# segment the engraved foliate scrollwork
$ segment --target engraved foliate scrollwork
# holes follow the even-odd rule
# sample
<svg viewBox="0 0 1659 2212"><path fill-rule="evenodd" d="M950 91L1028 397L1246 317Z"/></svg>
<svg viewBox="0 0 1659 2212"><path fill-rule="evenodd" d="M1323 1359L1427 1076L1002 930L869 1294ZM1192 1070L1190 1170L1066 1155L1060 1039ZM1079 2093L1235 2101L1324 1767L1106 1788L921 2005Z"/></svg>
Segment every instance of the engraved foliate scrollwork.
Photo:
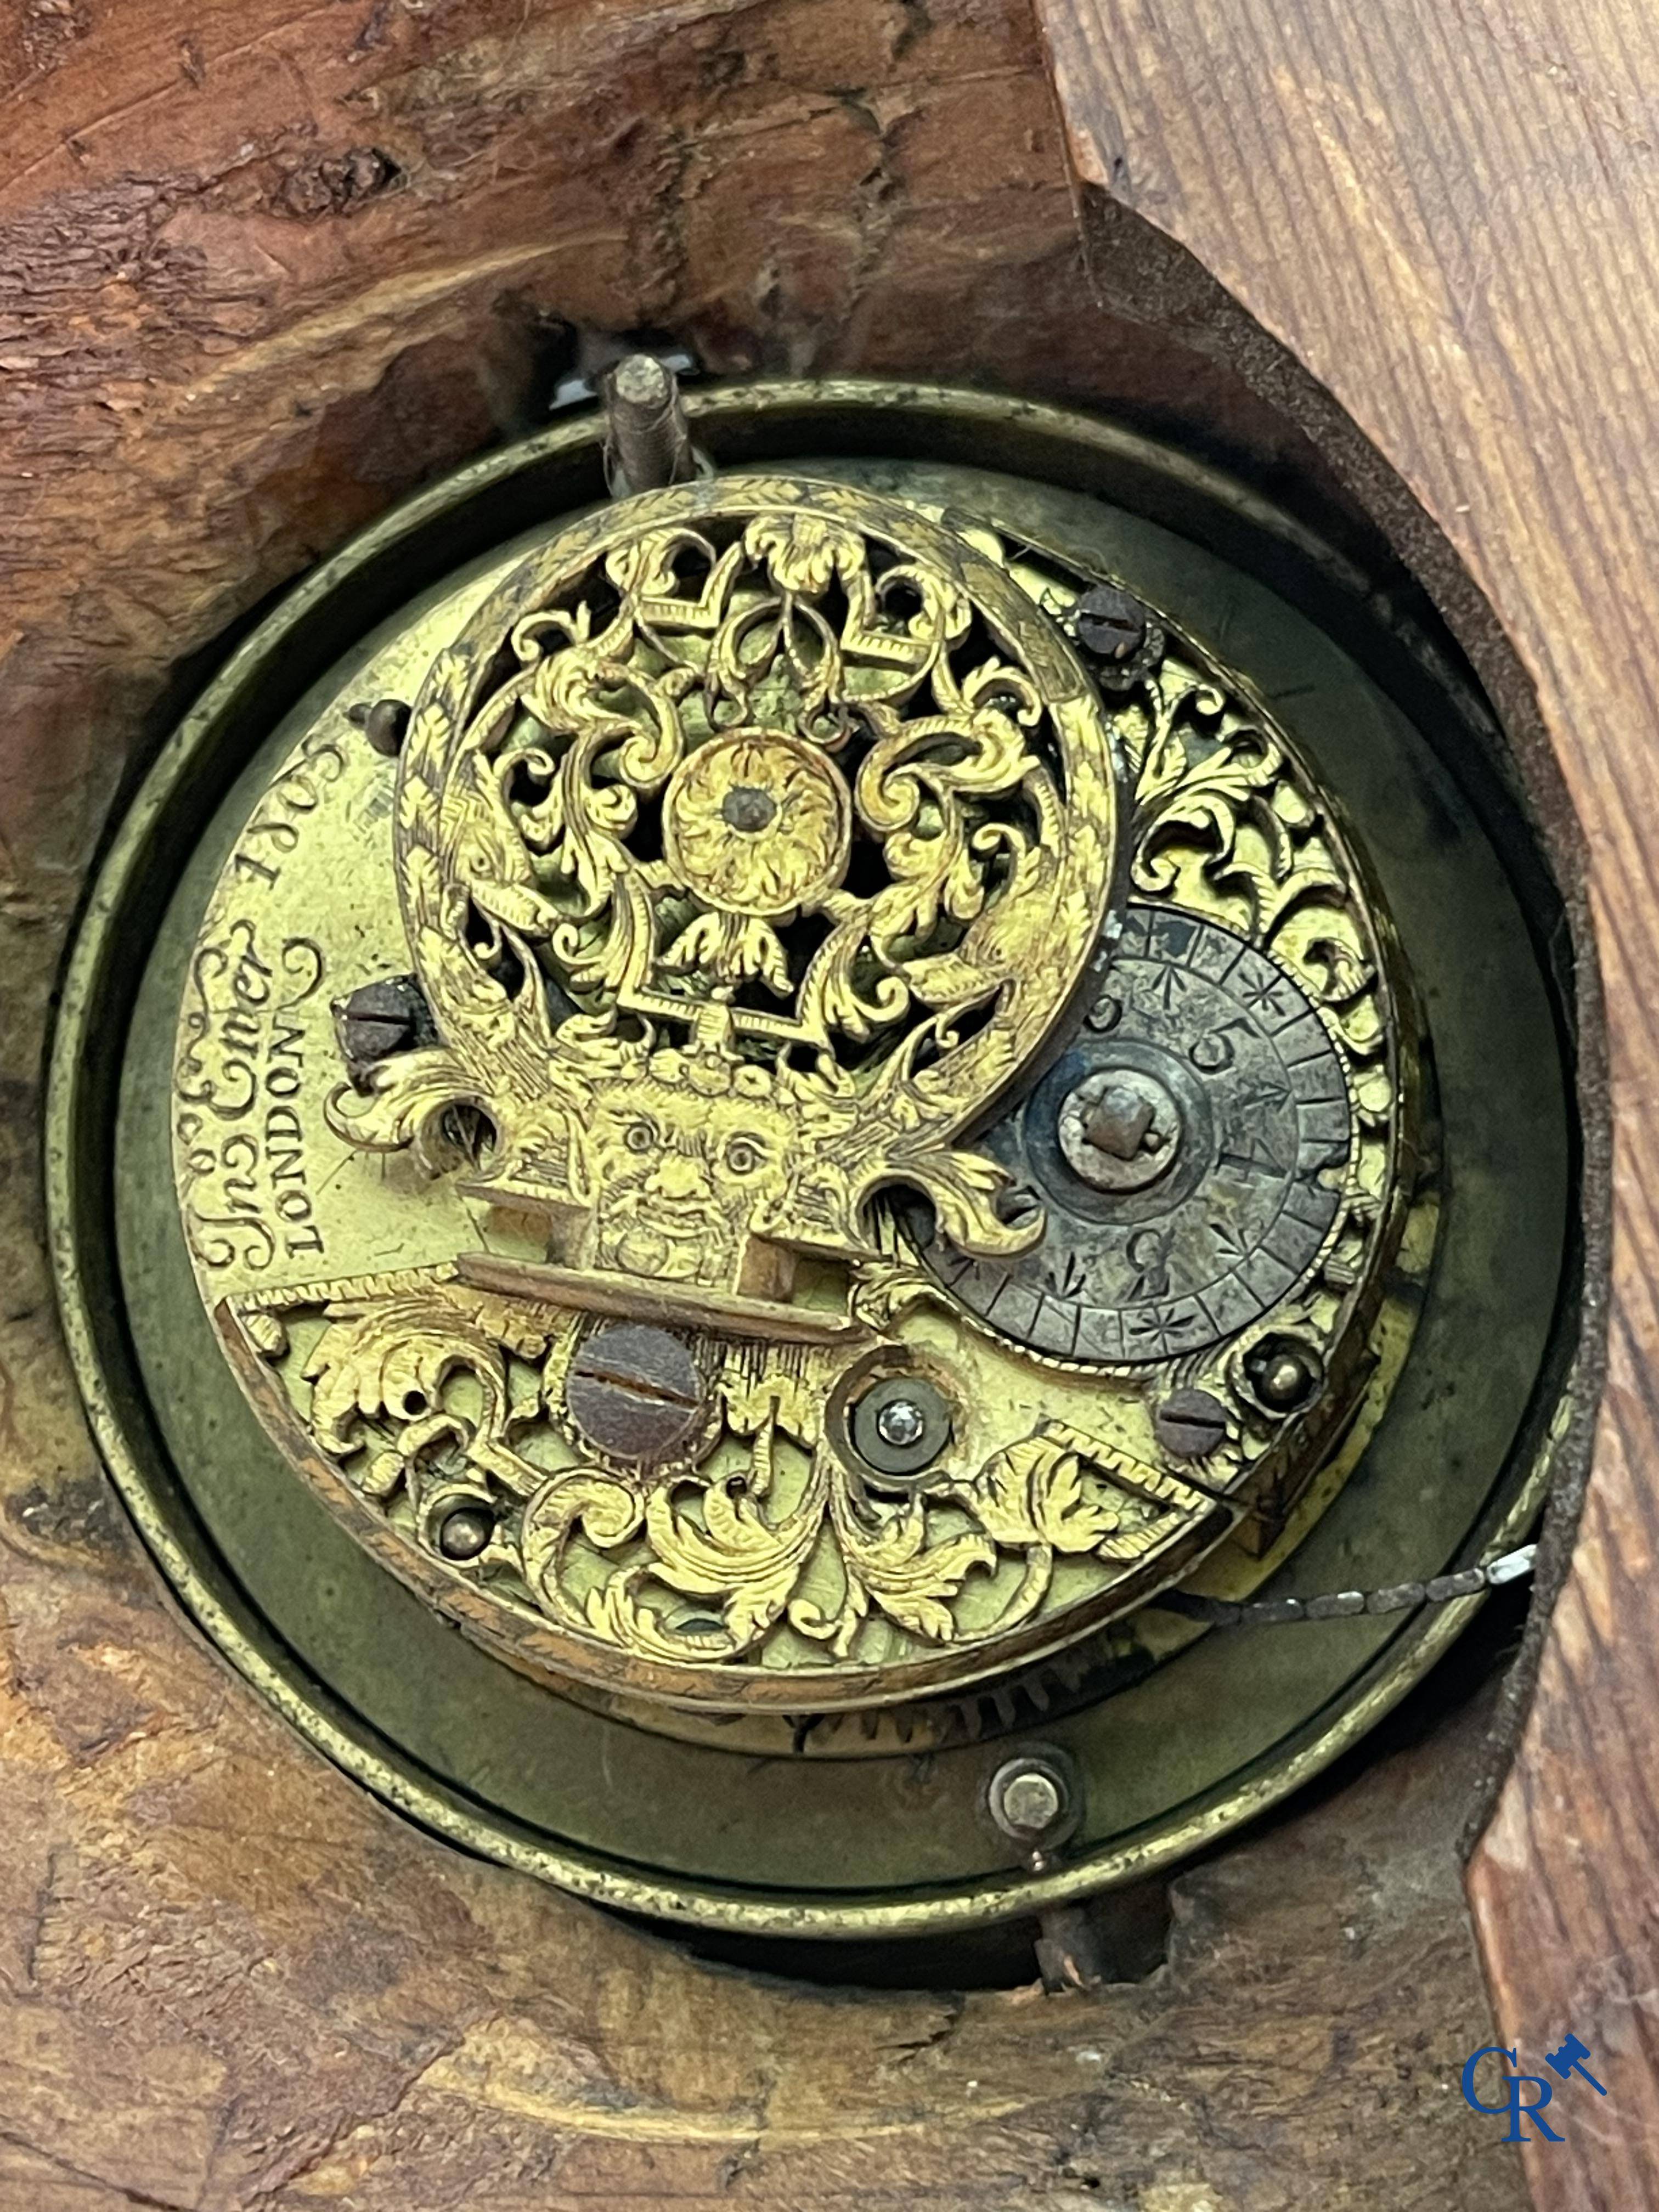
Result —
<svg viewBox="0 0 1659 2212"><path fill-rule="evenodd" d="M322 969L290 927L329 844L289 890L240 848L203 929L179 1038L176 1156L198 1277L243 1384L283 1450L373 1553L483 1640L559 1679L726 1711L834 1711L990 1677L1134 1607L1274 1495L1291 1498L1286 1390L1347 1383L1396 1227L1410 1118L1392 945L1335 814L1272 718L1160 619L1111 682L1091 682L1036 551L832 484L741 477L630 500L564 530L479 590L466 617L425 633L392 792L360 762L327 804L385 875L331 934L328 981L371 1030L386 976L416 1012L386 1051L319 1063ZM258 1097L259 1181L201 1217L205 1127ZM914 1468L866 1448L880 1392L927 1384L938 1426ZM1198 1466L1158 1418L1172 1389L1214 1407ZM301 1023L252 1007L279 966L307 996ZM306 1207L321 1192L349 1231L331 1275ZM316 1079L289 1103L303 1054Z"/></svg>
<svg viewBox="0 0 1659 2212"><path fill-rule="evenodd" d="M589 1323L563 1310L483 1294L440 1272L251 1294L233 1303L237 1324L257 1350L258 1387L365 1502L434 1556L443 1540L434 1507L476 1503L490 1523L490 1539L466 1567L504 1601L623 1656L686 1669L823 1671L991 1645L1028 1624L1044 1605L1059 1559L1088 1555L1125 1579L1219 1510L1191 1486L1073 1426L1047 1419L923 1490L882 1488L837 1448L823 1417L840 1355L801 1346L708 1345L701 1356L718 1376L714 1415L666 1465L631 1468L584 1451L562 1408L570 1356Z"/></svg>
<svg viewBox="0 0 1659 2212"><path fill-rule="evenodd" d="M1247 693L1173 648L1122 689L1113 711L1133 793L1128 835L1132 897L1104 982L1066 1054L986 1146L1045 1208L1045 1236L1025 1254L977 1259L925 1234L926 1261L965 1307L1035 1352L1125 1369L1200 1357L1293 1302L1312 1340L1333 1344L1399 1226L1400 1193L1412 1172L1413 1114L1399 1047L1402 1024L1387 933L1350 846L1306 769Z"/></svg>
<svg viewBox="0 0 1659 2212"><path fill-rule="evenodd" d="M342 1091L333 1122L360 1145L428 1144L447 1109L464 1103L487 1115L495 1144L472 1182L480 1194L547 1209L572 1266L663 1267L733 1290L753 1273L756 1243L847 1257L871 1253L870 1198L896 1182L927 1193L947 1234L974 1252L1017 1249L1034 1231L1000 1215L1000 1170L954 1140L1037 1047L1067 1000L1103 913L1115 836L1110 738L1070 649L993 563L908 511L825 487L758 482L664 494L569 532L520 570L434 664L413 710L398 777L394 855L410 946L443 1042L377 1070L366 1098ZM673 1216L646 1261L612 1215L632 1208L647 1152Z"/></svg>

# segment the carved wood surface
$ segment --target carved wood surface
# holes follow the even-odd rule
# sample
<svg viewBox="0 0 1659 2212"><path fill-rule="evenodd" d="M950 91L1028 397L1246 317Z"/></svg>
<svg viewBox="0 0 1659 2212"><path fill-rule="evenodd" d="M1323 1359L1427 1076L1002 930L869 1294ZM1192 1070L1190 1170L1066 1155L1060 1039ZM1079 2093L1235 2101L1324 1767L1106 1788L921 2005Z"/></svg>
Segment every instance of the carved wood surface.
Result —
<svg viewBox="0 0 1659 2212"><path fill-rule="evenodd" d="M1451 2083L1486 2021L1455 1881L1454 1807L1477 1770L1486 1711L1373 1769L1314 1813L1181 1881L1170 1960L1152 1981L1085 1997L819 1991L696 1963L674 1946L414 1833L302 1750L164 1606L90 1459L57 1359L15 1376L7 1493L0 1759L8 1819L0 1864L0 2205L7 2212L326 2212L642 2211L661 2205L1052 2212L1271 2212L1303 2197L1378 2212L1511 2212L1522 2200L1513 2154L1471 2127ZM37 1261L13 1302L46 1297Z"/></svg>
<svg viewBox="0 0 1659 2212"><path fill-rule="evenodd" d="M1659 1711L1654 1655L1659 1645L1659 1121L1653 979L1659 921L1652 842L1659 785L1659 687L1651 642L1659 602L1659 21L1630 0L1463 0L1436 8L1328 0L1042 0L1075 169L1089 188L1165 230L1330 392L1422 504L1415 552L1517 723L1529 719L1492 635L1492 617L1519 654L1578 819L1606 1001L1613 1141L1609 1375L1582 1525L1549 1627L1520 1752L1469 1867L1469 1892L1503 2033L1533 2069L1571 2032L1605 2057L1606 2104L1576 2086L1562 2148L1534 2139L1528 2173L1539 2205L1617 2212L1659 2201ZM1334 435L1322 442L1378 505L1367 456ZM1285 395L1295 386L1265 349L1245 372ZM1462 592L1448 550L1460 557L1488 607ZM1297 408L1316 435L1327 415L1316 397Z"/></svg>
<svg viewBox="0 0 1659 2212"><path fill-rule="evenodd" d="M586 331L665 329L720 366L927 371L1212 423L1261 463L1319 466L1268 374L1253 396L1194 314L1188 344L1146 344L1134 299L1109 313L1091 301L1060 125L1026 0L351 0L322 9L297 0L13 0L0 10L0 2208L478 2208L661 2204L1037 2206L1056 2212L1267 2212L1310 2197L1359 2212L1518 2206L1519 2167L1455 2094L1461 2058L1491 2033L1456 1887L1455 1826L1486 1755L1482 1708L1181 1883L1171 1962L1152 1982L1084 1999L817 1992L720 1970L403 1828L295 1742L179 1622L112 1505L76 1409L41 1258L35 1115L52 978L94 841L119 777L176 704L175 672L286 579L430 471L538 418L553 375ZM1589 632L1589 580L1571 599L1546 717L1638 769L1639 567L1589 462L1632 487L1644 399L1626 346L1589 369L1582 317L1568 362L1625 459L1574 443L1568 399L1481 386L1468 420L1417 409L1449 492L1341 392L1460 547L1534 667L1544 612L1504 567L1531 524L1522 459L1619 580ZM1641 170L1640 97L1589 88L1569 172L1592 195ZM1202 146L1170 160L1152 218L1172 231L1240 192L1212 100ZM1218 236L1188 240L1269 326L1303 244L1299 229L1235 271ZM1088 168L1103 106L1087 18L1060 16L1072 153ZM1260 174L1322 114L1322 59L1262 106ZM1538 1827L1521 1820L1486 1919L1528 1940ZM1572 102L1525 41L1512 70L1553 117L1539 161L1562 161ZM1401 155L1368 222L1379 254L1389 212L1437 173ZM1640 2016L1615 1973L1636 1954L1597 1936L1585 1954L1611 1961L1599 2025ZM1527 168L1464 181L1524 228ZM1589 1583L1575 1618L1591 1682L1610 1585ZM1220 37L1200 4L1135 40ZM1328 353L1358 325L1325 271ZM1376 375L1407 341L1361 323ZM1623 1403L1638 1444L1646 1419L1630 1358ZM1462 365L1434 325L1435 391ZM1311 331L1284 332L1341 390ZM1552 1770L1534 1742L1535 1802L1549 1812ZM1606 849L1635 859L1635 832L1611 820ZM1571 1726L1557 1757L1585 1771Z"/></svg>
<svg viewBox="0 0 1659 2212"><path fill-rule="evenodd" d="M345 0L333 11L286 0L0 0L0 670L10 709L0 746L0 833L23 874L78 868L145 714L179 663L411 485L501 434L538 427L551 386L585 333L666 330L716 368L904 370L1174 408L1222 383L1199 355L1152 357L1139 334L1091 307L1053 100L1027 0L923 8L848 0ZM1265 452L1285 432L1244 393L1241 431Z"/></svg>

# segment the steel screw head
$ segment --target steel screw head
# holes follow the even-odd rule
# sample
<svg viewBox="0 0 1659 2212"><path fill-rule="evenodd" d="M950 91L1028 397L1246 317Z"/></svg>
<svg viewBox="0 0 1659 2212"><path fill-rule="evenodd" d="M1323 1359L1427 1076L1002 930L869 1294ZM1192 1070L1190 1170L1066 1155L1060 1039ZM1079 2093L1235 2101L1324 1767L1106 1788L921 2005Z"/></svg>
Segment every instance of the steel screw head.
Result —
<svg viewBox="0 0 1659 2212"><path fill-rule="evenodd" d="M917 1475L932 1465L945 1449L951 1435L951 1408L940 1392L921 1376L888 1376L873 1382L851 1408L849 1431L854 1451L877 1474L900 1478Z"/></svg>
<svg viewBox="0 0 1659 2212"><path fill-rule="evenodd" d="M883 1406L876 1416L876 1430L884 1443L902 1449L912 1446L920 1441L926 1430L926 1416L922 1408L911 1398L893 1399Z"/></svg>
<svg viewBox="0 0 1659 2212"><path fill-rule="evenodd" d="M1164 1452L1173 1457L1196 1460L1207 1456L1225 1440L1228 1423L1227 1409L1215 1395L1202 1389L1188 1389L1170 1393L1155 1409L1152 1425L1157 1441Z"/></svg>
<svg viewBox="0 0 1659 2212"><path fill-rule="evenodd" d="M987 1802L993 1820L1002 1833L1028 1850L1058 1843L1074 1827L1079 1810L1073 1784L1059 1754L1027 1753L1008 1759L994 1772L988 1785Z"/></svg>
<svg viewBox="0 0 1659 2212"><path fill-rule="evenodd" d="M444 1558L463 1563L478 1557L486 1548L493 1534L494 1523L491 1516L483 1509L461 1506L447 1515L438 1531L438 1548Z"/></svg>
<svg viewBox="0 0 1659 2212"><path fill-rule="evenodd" d="M1073 623L1078 641L1087 651L1101 659L1120 664L1132 659L1146 641L1147 624L1146 611L1128 592L1112 586L1098 586L1082 594L1073 609Z"/></svg>
<svg viewBox="0 0 1659 2212"><path fill-rule="evenodd" d="M434 1040L436 1031L418 979L412 975L390 977L360 987L333 1003L332 1011L337 1042L353 1082L361 1085L379 1060Z"/></svg>
<svg viewBox="0 0 1659 2212"><path fill-rule="evenodd" d="M593 1331L574 1353L565 1382L565 1403L572 1422L589 1443L615 1459L643 1463L665 1461L690 1439L702 1419L702 1381L690 1349L679 1337L655 1325L625 1322L608 1324Z"/></svg>

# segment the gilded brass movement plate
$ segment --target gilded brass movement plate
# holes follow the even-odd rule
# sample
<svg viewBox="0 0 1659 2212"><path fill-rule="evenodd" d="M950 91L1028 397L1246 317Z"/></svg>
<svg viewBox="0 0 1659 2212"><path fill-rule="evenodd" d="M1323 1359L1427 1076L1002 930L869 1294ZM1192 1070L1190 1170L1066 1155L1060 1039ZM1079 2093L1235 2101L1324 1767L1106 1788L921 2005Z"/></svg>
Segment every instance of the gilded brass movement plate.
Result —
<svg viewBox="0 0 1659 2212"><path fill-rule="evenodd" d="M865 489L743 476L625 501L562 532L514 567L453 635L428 630L396 769L334 710L307 728L249 813L199 931L178 1030L173 1158L196 1276L237 1374L284 1455L384 1562L477 1635L556 1676L690 1705L823 1712L961 1688L1097 1628L1299 1491L1352 1395L1418 1167L1414 1022L1391 935L1335 812L1261 702L1158 620L1134 670L1092 670L1072 611L1085 580ZM351 1010L404 979L412 1014L403 1047L351 1070Z"/></svg>
<svg viewBox="0 0 1659 2212"><path fill-rule="evenodd" d="M692 429L714 473L684 489L605 503L600 425L578 416L431 487L316 573L237 653L162 757L114 841L66 976L51 1104L51 1193L64 1323L107 1462L159 1563L207 1633L329 1755L436 1832L602 1899L728 1929L868 1936L963 1926L1133 1878L1223 1833L1350 1744L1443 1650L1469 1607L1229 1635L1182 1617L1168 1593L1270 1597L1424 1578L1519 1539L1543 1482L1571 1165L1550 981L1528 934L1548 930L1502 789L1472 783L1480 714L1342 564L1226 480L1112 426L969 394L830 383L694 393ZM1036 1741L1076 1779L1065 1850L1036 1867L987 1814L1000 1764Z"/></svg>

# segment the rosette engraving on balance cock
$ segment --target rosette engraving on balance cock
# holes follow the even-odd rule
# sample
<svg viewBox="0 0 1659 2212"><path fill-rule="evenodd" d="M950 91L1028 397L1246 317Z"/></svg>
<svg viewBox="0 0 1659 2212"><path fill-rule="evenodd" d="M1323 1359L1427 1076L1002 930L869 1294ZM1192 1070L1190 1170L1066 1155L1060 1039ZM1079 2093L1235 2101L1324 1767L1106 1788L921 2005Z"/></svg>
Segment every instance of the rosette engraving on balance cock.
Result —
<svg viewBox="0 0 1659 2212"><path fill-rule="evenodd" d="M501 1233L427 1268L251 1288L229 1300L243 1380L297 1461L392 1565L441 1559L449 1601L472 1626L571 1671L623 1679L680 1697L850 1702L993 1667L1011 1639L1046 1640L1057 1563L1087 1562L1089 1595L1151 1584L1230 1522L1229 1510L1103 1422L956 1376L949 1443L918 1479L887 1479L848 1446L848 1393L908 1358L881 1193L908 1188L964 1254L1012 1255L1042 1230L1001 1210L1006 1172L959 1137L1019 1080L1075 1003L1104 921L1118 848L1115 744L1097 696L1064 635L997 562L917 513L827 486L743 481L650 496L578 526L514 569L432 661L401 742L392 851L407 948L435 1037L356 1068L327 1107L328 1127L364 1158L407 1152Z"/></svg>
<svg viewBox="0 0 1659 2212"><path fill-rule="evenodd" d="M1115 835L1109 744L1097 707L1063 641L992 563L909 513L823 487L742 485L653 495L574 531L518 575L435 665L414 708L398 777L395 858L410 946L443 1042L377 1069L368 1099L343 1099L337 1125L361 1145L426 1146L458 1104L486 1116L494 1141L471 1187L493 1200L544 1212L556 1255L571 1267L687 1280L715 1293L772 1295L794 1253L870 1256L869 1200L895 1182L921 1188L964 1250L1012 1251L1030 1237L995 1210L1002 1171L952 1141L1036 1052L1074 990L1104 910Z"/></svg>
<svg viewBox="0 0 1659 2212"><path fill-rule="evenodd" d="M401 924L372 971L330 970L361 994L390 976L414 1009L396 1049L345 1054L348 1076L316 1109L341 1158L318 1166L331 1203L379 1209L336 1274L222 1284L221 1328L244 1386L288 1455L371 1550L477 1634L557 1674L690 1704L825 1711L956 1687L1056 1647L1149 1595L1236 1525L1284 1410L1264 1412L1226 1363L1327 1359L1340 1331L1339 1267L1370 1265L1395 1136L1390 1092L1354 1141L1349 1105L1391 1084L1381 967L1345 854L1286 756L1239 705L1158 644L1103 692L1091 681L1043 575L994 538L847 488L759 478L705 483L632 500L570 527L507 571L428 655L399 747L386 871ZM1212 1206L1216 1143L1265 1088L1285 1097L1247 1141L1286 1155L1246 1223L1266 1300L1212 1310L1214 1410L1199 1469L1143 1381L1102 1382L1120 1348L960 1320L971 1284L1051 1275L1080 1207ZM1192 956L1194 988L1243 991L1255 1012L1193 1006L1243 1072L1224 1078L1186 1031L1136 1058L1137 1022L1118 1005L1172 927L1255 963ZM921 1444L884 1462L859 1449L860 1397L878 1390L908 1407ZM1119 763L1138 777L1133 908L1115 965ZM1049 1188L1008 1136L1054 1104ZM1165 1314L1149 1357L1167 1370L1201 1347ZM1103 1284L1123 1261L1109 1236L1089 1261ZM1291 1310L1295 1341L1255 1340ZM924 1268L898 1221L925 1224Z"/></svg>

